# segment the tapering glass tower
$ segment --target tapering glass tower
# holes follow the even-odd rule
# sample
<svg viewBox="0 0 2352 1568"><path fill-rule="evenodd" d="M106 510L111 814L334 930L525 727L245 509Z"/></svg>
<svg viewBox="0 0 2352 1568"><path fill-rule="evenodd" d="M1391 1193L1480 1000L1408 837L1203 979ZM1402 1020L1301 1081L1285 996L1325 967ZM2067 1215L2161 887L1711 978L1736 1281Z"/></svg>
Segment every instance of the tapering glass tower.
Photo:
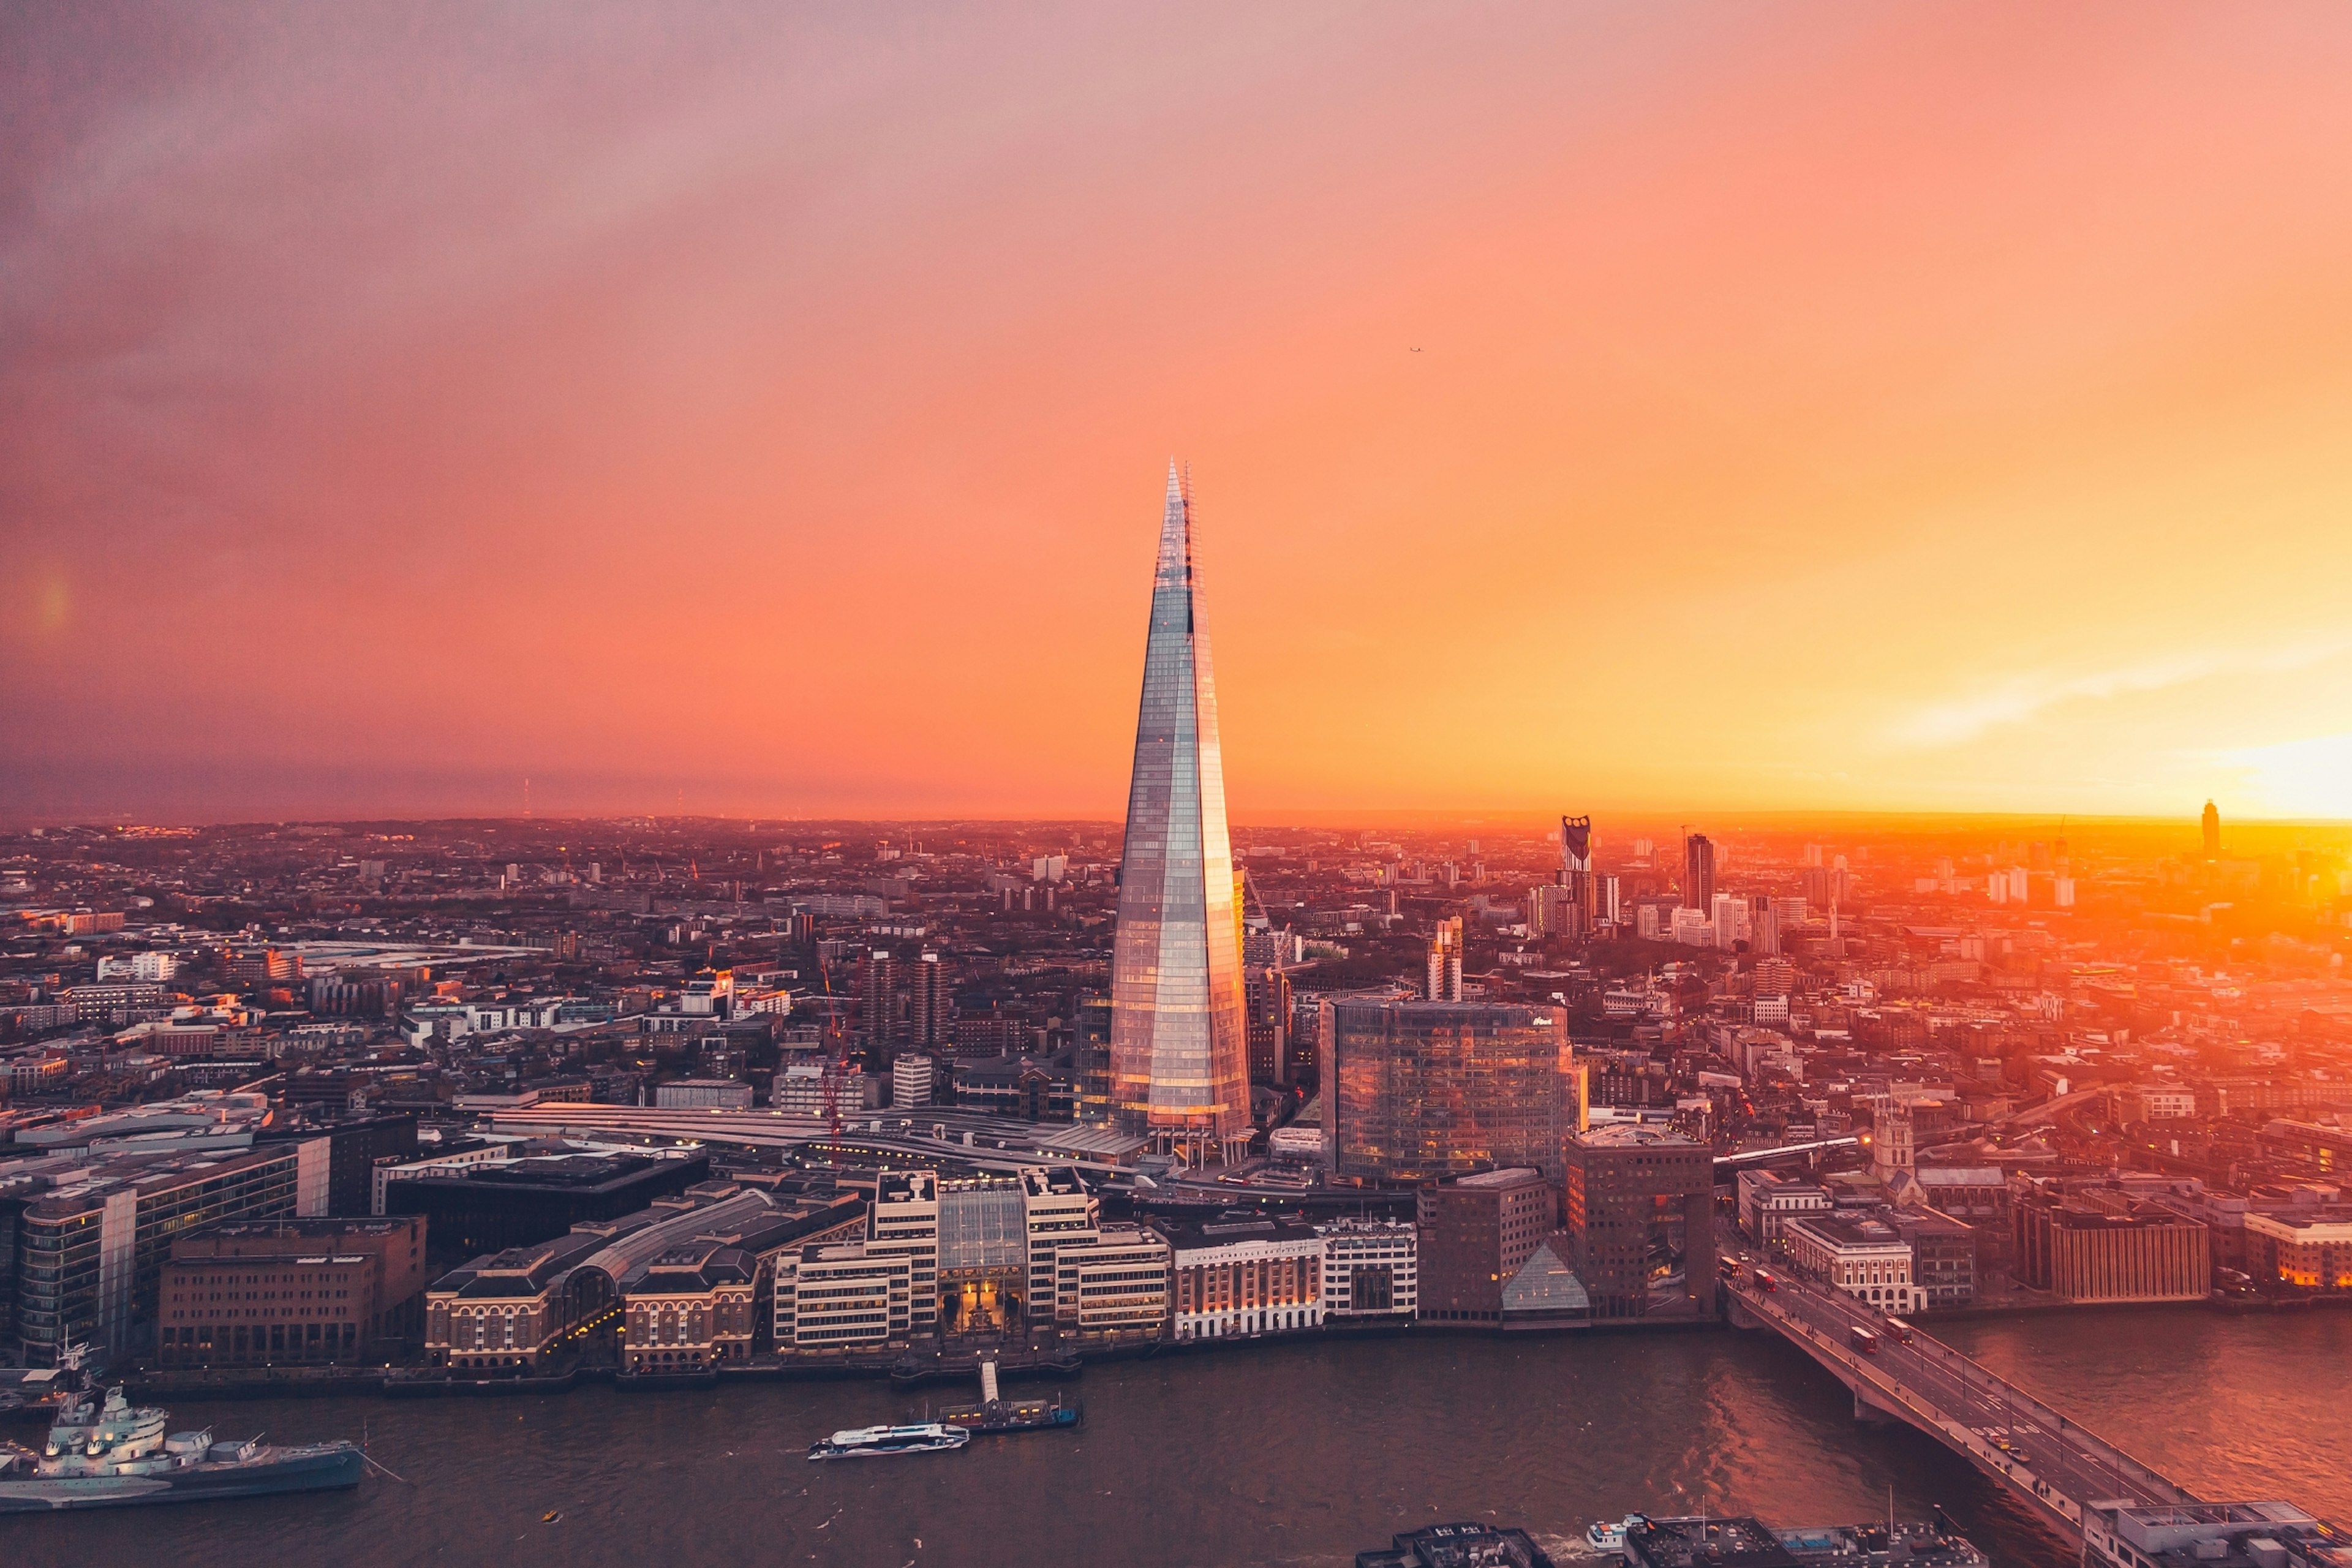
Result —
<svg viewBox="0 0 2352 1568"><path fill-rule="evenodd" d="M1115 1125L1198 1161L1239 1153L1250 1131L1240 922L1225 807L1214 684L1193 556L1190 487L1171 463L1153 591L1124 846L1112 973L1111 1091Z"/></svg>

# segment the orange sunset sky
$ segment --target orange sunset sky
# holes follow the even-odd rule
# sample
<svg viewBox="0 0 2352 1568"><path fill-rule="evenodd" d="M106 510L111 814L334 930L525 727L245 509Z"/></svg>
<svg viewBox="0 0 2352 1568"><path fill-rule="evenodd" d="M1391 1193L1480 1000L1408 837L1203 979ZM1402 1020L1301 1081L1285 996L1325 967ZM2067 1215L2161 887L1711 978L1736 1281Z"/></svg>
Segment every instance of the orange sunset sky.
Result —
<svg viewBox="0 0 2352 1568"><path fill-rule="evenodd" d="M0 77L0 815L214 816L520 810L525 775L539 810L1115 816L1123 805L1162 477L1171 454L1192 463L1235 816L1370 809L1898 808L2189 815L2210 794L2235 817L2352 816L2352 6L1764 5L7 7Z"/></svg>

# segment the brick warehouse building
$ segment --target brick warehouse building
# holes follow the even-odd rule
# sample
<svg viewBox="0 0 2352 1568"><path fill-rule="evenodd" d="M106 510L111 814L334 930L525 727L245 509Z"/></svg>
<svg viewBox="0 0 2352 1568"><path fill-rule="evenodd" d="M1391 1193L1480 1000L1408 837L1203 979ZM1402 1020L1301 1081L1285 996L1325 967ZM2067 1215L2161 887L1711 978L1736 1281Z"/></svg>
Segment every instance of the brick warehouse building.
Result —
<svg viewBox="0 0 2352 1568"><path fill-rule="evenodd" d="M425 1278L425 1222L419 1216L393 1218L298 1219L230 1225L176 1239L162 1272L156 1354L160 1366L196 1366L337 1363L383 1359L419 1324Z"/></svg>

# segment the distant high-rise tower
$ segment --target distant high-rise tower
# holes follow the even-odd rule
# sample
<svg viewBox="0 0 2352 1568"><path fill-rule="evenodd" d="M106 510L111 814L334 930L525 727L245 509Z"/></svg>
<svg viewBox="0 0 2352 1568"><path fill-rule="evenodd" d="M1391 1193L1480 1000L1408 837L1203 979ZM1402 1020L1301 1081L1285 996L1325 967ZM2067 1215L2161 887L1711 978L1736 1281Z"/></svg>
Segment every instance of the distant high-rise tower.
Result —
<svg viewBox="0 0 2352 1568"><path fill-rule="evenodd" d="M1432 1001L1458 1002L1463 1001L1463 922L1459 916L1438 921L1429 949L1427 963L1427 998Z"/></svg>
<svg viewBox="0 0 2352 1568"><path fill-rule="evenodd" d="M938 952L926 951L908 970L908 1015L904 1034L905 1041L919 1050L934 1050L952 1047L953 1037L950 992Z"/></svg>
<svg viewBox="0 0 2352 1568"><path fill-rule="evenodd" d="M1111 1094L1115 1126L1195 1158L1238 1157L1251 1131L1243 968L1210 644L1200 612L1189 488L1171 463L1153 590L1121 869L1112 972Z"/></svg>
<svg viewBox="0 0 2352 1568"><path fill-rule="evenodd" d="M2220 816L2216 805L2210 798L2204 806L2201 820L2203 852L2206 859L2213 860L2220 858L2221 842Z"/></svg>
<svg viewBox="0 0 2352 1568"><path fill-rule="evenodd" d="M898 1014L900 990L898 961L888 950L877 948L871 952L863 978L863 1019L869 1041L879 1059L886 1059L900 1038Z"/></svg>
<svg viewBox="0 0 2352 1568"><path fill-rule="evenodd" d="M1580 939L1591 936L1595 915L1595 886L1592 869L1592 829L1591 816L1561 817L1561 855L1560 885L1568 889L1564 933Z"/></svg>
<svg viewBox="0 0 2352 1568"><path fill-rule="evenodd" d="M1686 837L1685 846L1685 879L1683 889L1683 907L1711 912L1716 876L1716 850L1710 840L1703 835L1693 834Z"/></svg>

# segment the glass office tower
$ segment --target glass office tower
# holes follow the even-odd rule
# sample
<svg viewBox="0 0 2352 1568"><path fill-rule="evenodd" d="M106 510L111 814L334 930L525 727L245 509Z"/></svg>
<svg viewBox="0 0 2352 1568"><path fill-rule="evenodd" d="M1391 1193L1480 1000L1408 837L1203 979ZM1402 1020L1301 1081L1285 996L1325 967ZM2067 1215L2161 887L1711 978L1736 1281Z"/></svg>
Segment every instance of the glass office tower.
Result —
<svg viewBox="0 0 2352 1568"><path fill-rule="evenodd" d="M1532 1167L1555 1180L1560 1173L1562 1143L1580 1131L1586 1112L1583 1071L1574 1061L1564 1007L1368 998L1328 1002L1324 1012L1326 1131L1333 1166L1340 1174L1395 1181L1433 1181L1493 1168Z"/></svg>
<svg viewBox="0 0 2352 1568"><path fill-rule="evenodd" d="M1189 487L1171 463L1152 598L1121 871L1112 977L1111 1091L1114 1124L1196 1161L1238 1156L1250 1132L1243 972L1235 881L1226 820L1214 687L1208 636L1201 617Z"/></svg>

